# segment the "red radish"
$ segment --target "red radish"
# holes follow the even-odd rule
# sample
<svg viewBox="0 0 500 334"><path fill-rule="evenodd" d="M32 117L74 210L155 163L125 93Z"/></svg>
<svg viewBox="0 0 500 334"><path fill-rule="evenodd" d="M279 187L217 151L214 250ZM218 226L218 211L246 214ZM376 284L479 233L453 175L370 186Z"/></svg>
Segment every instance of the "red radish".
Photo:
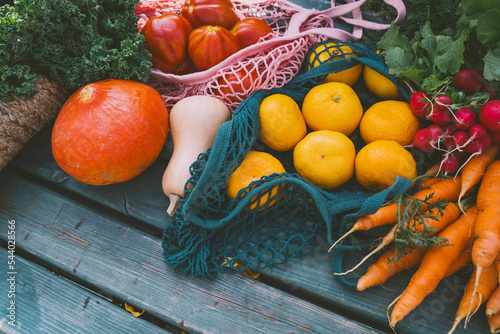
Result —
<svg viewBox="0 0 500 334"><path fill-rule="evenodd" d="M447 152L449 152L453 151L456 147L452 136L451 136L444 139L444 144L446 148Z"/></svg>
<svg viewBox="0 0 500 334"><path fill-rule="evenodd" d="M494 100L497 99L498 95L499 94L495 91L493 89L491 86L485 86L480 89L480 92L487 93L490 95L490 100Z"/></svg>
<svg viewBox="0 0 500 334"><path fill-rule="evenodd" d="M446 137L451 137L457 130L457 128L452 124L447 124L443 126L443 136Z"/></svg>
<svg viewBox="0 0 500 334"><path fill-rule="evenodd" d="M475 123L477 124L472 125L469 130L469 134L472 139L476 139L481 138L487 135L488 132L486 128L483 124L479 123Z"/></svg>
<svg viewBox="0 0 500 334"><path fill-rule="evenodd" d="M426 130L427 129L423 128L419 130L418 130L415 135L413 141L413 147L423 152L431 152L435 149L434 148L426 134Z"/></svg>
<svg viewBox="0 0 500 334"><path fill-rule="evenodd" d="M462 108L455 112L455 117L453 120L453 124L454 124L456 128L460 129L465 130L471 127L476 121L476 114L471 110L466 108Z"/></svg>
<svg viewBox="0 0 500 334"><path fill-rule="evenodd" d="M489 134L491 138L492 144L500 144L500 131L496 131L494 132L490 132L490 134Z"/></svg>
<svg viewBox="0 0 500 334"><path fill-rule="evenodd" d="M463 146L469 141L470 137L468 133L462 130L456 131L452 138L454 143L455 147L460 150L462 146Z"/></svg>
<svg viewBox="0 0 500 334"><path fill-rule="evenodd" d="M491 100L484 104L481 108L479 114L479 118L481 122L487 128L492 131L500 131L500 100Z"/></svg>
<svg viewBox="0 0 500 334"><path fill-rule="evenodd" d="M443 129L440 126L436 125L430 125L430 126L426 128L426 135L429 140L431 143L435 143L438 142L443 133Z"/></svg>
<svg viewBox="0 0 500 334"><path fill-rule="evenodd" d="M430 101L426 93L422 92L414 92L411 97L410 103L410 107L414 114L419 118L425 118L430 107Z"/></svg>
<svg viewBox="0 0 500 334"><path fill-rule="evenodd" d="M452 100L450 96L446 94L441 94L436 97L434 101L434 106L439 110L448 110L448 107L452 104Z"/></svg>
<svg viewBox="0 0 500 334"><path fill-rule="evenodd" d="M472 94L479 91L483 86L484 79L482 75L478 72L474 70L470 69L465 69L455 74L453 81L453 85L458 89L463 91L467 94Z"/></svg>
<svg viewBox="0 0 500 334"><path fill-rule="evenodd" d="M479 154L483 152L487 149L488 149L491 144L491 138L488 134L484 136L479 138L474 139L468 143L465 147L466 151L472 154Z"/></svg>
<svg viewBox="0 0 500 334"><path fill-rule="evenodd" d="M444 155L441 161L441 169L447 174L453 173L458 170L460 163L458 158L452 153Z"/></svg>
<svg viewBox="0 0 500 334"><path fill-rule="evenodd" d="M430 120L434 123L438 125L445 125L449 123L452 119L452 117L450 111L446 109L442 109L434 108L434 109L428 116Z"/></svg>

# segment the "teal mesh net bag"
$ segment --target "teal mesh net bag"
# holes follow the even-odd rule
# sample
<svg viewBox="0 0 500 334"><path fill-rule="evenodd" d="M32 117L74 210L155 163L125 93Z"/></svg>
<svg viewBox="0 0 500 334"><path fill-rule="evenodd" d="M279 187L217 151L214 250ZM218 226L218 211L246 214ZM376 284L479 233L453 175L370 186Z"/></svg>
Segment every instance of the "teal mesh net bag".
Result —
<svg viewBox="0 0 500 334"><path fill-rule="evenodd" d="M378 193L368 192L354 178L334 190L323 190L306 181L294 170L292 151L278 152L270 150L259 139L259 105L264 98L272 94L278 93L290 96L301 106L303 98L312 87L320 83L328 73L341 71L361 63L372 68L391 79L397 86L401 100L409 100L408 94L389 73L382 58L376 53L373 46L350 42L343 42L351 47L357 56L324 63L309 70L305 68L287 84L280 88L256 91L241 103L234 113L232 119L221 126L217 134L213 147L206 152L200 154L198 159L190 168L191 176L186 185L185 194L171 224L164 231L162 245L166 260L176 270L200 277L211 277L224 272L241 272L247 269L258 271L270 266L285 263L297 257L306 256L325 244L330 244L347 230L347 223L363 215L374 213L383 203L407 190L412 181L399 177L391 187ZM228 177L250 150L264 151L273 155L281 161L287 172L279 175L269 175L241 190L235 199L229 201L226 195ZM364 110L380 100L365 88L361 77L353 87L362 102ZM346 242L333 252L333 268L340 265L344 252L355 247ZM364 144L357 132L350 136L358 151ZM259 202L257 209L249 208ZM271 191L277 187L277 194ZM354 284L341 278L347 284Z"/></svg>

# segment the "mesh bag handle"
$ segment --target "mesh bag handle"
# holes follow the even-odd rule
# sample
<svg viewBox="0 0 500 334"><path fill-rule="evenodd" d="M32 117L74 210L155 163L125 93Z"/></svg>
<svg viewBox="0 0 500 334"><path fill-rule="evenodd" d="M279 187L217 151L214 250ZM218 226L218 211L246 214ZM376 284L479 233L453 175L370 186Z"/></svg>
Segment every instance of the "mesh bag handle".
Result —
<svg viewBox="0 0 500 334"><path fill-rule="evenodd" d="M391 24L382 24L362 19L361 5L367 0L346 0L346 4L335 6L335 0L331 0L331 8L321 11L317 11L316 9L304 10L292 16L290 20L290 25L285 35L293 35L298 36L305 33L321 35L330 39L343 40L341 41L356 40L362 38L363 32L363 28L374 30L384 30L389 28ZM320 15L332 18L337 18L343 21L353 27L353 32L351 33L341 29L335 28L316 28L303 32L300 29L301 25L312 15ZM397 16L394 22L398 23L403 20L406 14L406 9L404 3L400 0L384 0L385 3L395 8L397 12ZM352 14L352 18L346 17L347 14Z"/></svg>

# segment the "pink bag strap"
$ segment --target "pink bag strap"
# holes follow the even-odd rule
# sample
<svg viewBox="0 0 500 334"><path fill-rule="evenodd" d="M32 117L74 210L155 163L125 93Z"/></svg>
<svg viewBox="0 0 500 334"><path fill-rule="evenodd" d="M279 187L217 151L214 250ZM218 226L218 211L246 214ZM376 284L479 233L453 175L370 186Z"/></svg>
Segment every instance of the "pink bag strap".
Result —
<svg viewBox="0 0 500 334"><path fill-rule="evenodd" d="M346 0L346 3L335 7L335 0L331 0L332 7L322 11L314 9L305 9L293 15L290 20L290 23L285 35L290 36L302 35L306 32L301 31L302 25L312 16L322 15L327 17L340 19L353 26L353 31L350 33L341 29L333 28L316 28L307 30L308 34L320 34L332 39L347 40L358 39L362 38L363 28L374 30L382 30L390 28L390 24L383 24L370 21L363 19L360 7L367 0ZM406 13L406 9L402 0L384 0L385 3L395 8L397 12L397 16L395 22L397 23L404 19ZM343 16L352 12L352 18Z"/></svg>

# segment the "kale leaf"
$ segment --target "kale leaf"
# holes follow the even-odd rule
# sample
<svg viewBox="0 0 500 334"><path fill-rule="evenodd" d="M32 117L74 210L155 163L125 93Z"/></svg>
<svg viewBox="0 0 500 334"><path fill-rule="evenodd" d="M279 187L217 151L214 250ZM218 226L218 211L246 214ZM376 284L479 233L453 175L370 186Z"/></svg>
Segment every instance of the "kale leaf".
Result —
<svg viewBox="0 0 500 334"><path fill-rule="evenodd" d="M0 21L8 23L0 27L0 51L0 69L7 67L12 69L0 78L0 83L3 88L0 92L0 99L7 101L12 94L25 97L29 95L28 89L35 73L46 74L70 93L88 83L108 78L126 79L144 82L149 78L151 67L150 55L147 51L143 36L138 33L137 18L134 12L135 0L15 0L13 6L0 6Z"/></svg>
<svg viewBox="0 0 500 334"><path fill-rule="evenodd" d="M23 21L15 7L8 5L0 6L0 100L10 101L12 95L27 99L33 97L36 92L31 88L36 80L36 76L31 72L30 66L21 64L27 56L29 52L24 48L19 49L15 39L18 35L18 31L22 30Z"/></svg>

